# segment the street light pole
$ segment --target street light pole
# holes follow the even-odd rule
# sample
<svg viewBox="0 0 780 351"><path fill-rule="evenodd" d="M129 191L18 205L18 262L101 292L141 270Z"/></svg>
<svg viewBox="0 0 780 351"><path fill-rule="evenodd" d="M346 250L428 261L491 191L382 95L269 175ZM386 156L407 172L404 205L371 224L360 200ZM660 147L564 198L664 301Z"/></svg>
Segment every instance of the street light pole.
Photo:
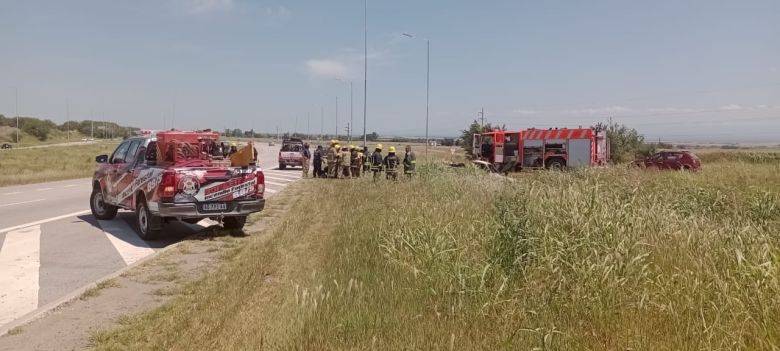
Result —
<svg viewBox="0 0 780 351"><path fill-rule="evenodd" d="M351 134L353 122L353 106L354 108L353 101L353 86L352 81L349 81L350 91L350 131L348 135L348 139L350 143L351 141Z"/></svg>
<svg viewBox="0 0 780 351"><path fill-rule="evenodd" d="M364 83L363 124L363 133L364 137L363 139L363 143L364 149L367 145L366 126L367 102L367 0L364 0Z"/></svg>
<svg viewBox="0 0 780 351"><path fill-rule="evenodd" d="M430 160L428 159L429 140L429 112L430 72L430 40L426 38L426 102L426 106L425 129L425 142L426 140L425 153L426 161ZM406 37L414 39L415 37L414 35L407 33L401 33Z"/></svg>

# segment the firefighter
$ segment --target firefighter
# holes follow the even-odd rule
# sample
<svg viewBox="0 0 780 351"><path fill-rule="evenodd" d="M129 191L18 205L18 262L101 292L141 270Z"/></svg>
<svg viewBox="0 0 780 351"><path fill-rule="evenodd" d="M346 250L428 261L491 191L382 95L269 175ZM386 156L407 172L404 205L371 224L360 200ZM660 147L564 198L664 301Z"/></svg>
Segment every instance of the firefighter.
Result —
<svg viewBox="0 0 780 351"><path fill-rule="evenodd" d="M400 163L400 160L396 154L395 146L391 146L388 151L388 155L384 159L383 164L385 168L386 175L386 179L397 180L398 171L398 167Z"/></svg>
<svg viewBox="0 0 780 351"><path fill-rule="evenodd" d="M351 173L354 178L360 178L361 160L360 153L355 145L350 145L350 153L351 169Z"/></svg>
<svg viewBox="0 0 780 351"><path fill-rule="evenodd" d="M340 172L342 176L346 179L351 178L351 155L349 149L350 148L346 145L342 147L341 152L339 156Z"/></svg>
<svg viewBox="0 0 780 351"><path fill-rule="evenodd" d="M404 174L410 179L411 179L415 171L416 165L416 157L415 153L411 150L411 146L407 145L405 148L405 153L403 161L404 170Z"/></svg>
<svg viewBox="0 0 780 351"><path fill-rule="evenodd" d="M307 178L308 177L309 169L309 164L311 157L311 153L309 149L309 145L308 143L304 143L302 153L301 151L302 157L302 172L303 172L302 176L303 178Z"/></svg>
<svg viewBox="0 0 780 351"><path fill-rule="evenodd" d="M376 180L378 179L381 172L384 159L382 153L383 144L377 144L375 150L371 156L371 170L373 173L373 179Z"/></svg>
<svg viewBox="0 0 780 351"><path fill-rule="evenodd" d="M230 149L228 155L228 156L233 154L237 152L237 144L236 142L232 142L230 145Z"/></svg>
<svg viewBox="0 0 780 351"><path fill-rule="evenodd" d="M339 145L332 140L330 148L328 150L327 157L328 177L333 178L338 178L338 170L337 172L338 164L338 159L339 153L338 149Z"/></svg>
<svg viewBox="0 0 780 351"><path fill-rule="evenodd" d="M363 160L362 158L363 164L363 174L366 175L369 173L371 165L371 158L367 146L364 146L363 149Z"/></svg>
<svg viewBox="0 0 780 351"><path fill-rule="evenodd" d="M317 178L322 177L322 162L323 154L322 145L318 145L316 149L313 154L313 177Z"/></svg>

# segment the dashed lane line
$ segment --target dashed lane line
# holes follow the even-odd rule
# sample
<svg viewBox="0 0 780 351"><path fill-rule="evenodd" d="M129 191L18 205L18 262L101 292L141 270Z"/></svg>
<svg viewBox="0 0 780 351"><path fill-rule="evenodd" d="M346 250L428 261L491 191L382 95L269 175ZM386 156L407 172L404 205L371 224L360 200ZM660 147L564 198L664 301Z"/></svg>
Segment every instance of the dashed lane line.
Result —
<svg viewBox="0 0 780 351"><path fill-rule="evenodd" d="M38 188L40 189L35 189L35 191L46 191L54 189L52 188Z"/></svg>
<svg viewBox="0 0 780 351"><path fill-rule="evenodd" d="M40 241L41 231L40 224L7 232L0 254L0 326L4 325L29 312L35 310L38 306L40 255Z"/></svg>
<svg viewBox="0 0 780 351"><path fill-rule="evenodd" d="M285 184L268 181L265 181L265 184L275 185L278 186L285 187L289 184Z"/></svg>
<svg viewBox="0 0 780 351"><path fill-rule="evenodd" d="M15 192L3 193L3 195L13 195L20 194L23 192L17 191Z"/></svg>
<svg viewBox="0 0 780 351"><path fill-rule="evenodd" d="M4 207L16 205L30 203L43 201L46 199L38 199L34 200L31 200L19 202L14 203L4 204L0 205L0 207Z"/></svg>
<svg viewBox="0 0 780 351"><path fill-rule="evenodd" d="M19 229L23 228L42 224L62 219L75 216L86 214L92 212L89 210L85 210L62 215L49 218L19 225L0 229L0 233L8 232Z"/></svg>

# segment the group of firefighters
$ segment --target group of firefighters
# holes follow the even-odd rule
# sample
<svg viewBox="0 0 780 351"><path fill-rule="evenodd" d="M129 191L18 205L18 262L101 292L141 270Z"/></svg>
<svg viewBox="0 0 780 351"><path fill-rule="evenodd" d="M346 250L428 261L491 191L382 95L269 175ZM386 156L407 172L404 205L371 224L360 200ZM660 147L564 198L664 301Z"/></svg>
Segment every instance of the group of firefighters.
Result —
<svg viewBox="0 0 780 351"><path fill-rule="evenodd" d="M374 180L378 179L384 172L386 179L397 180L400 167L403 166L403 173L411 179L415 171L416 163L416 157L410 146L406 146L403 158L397 156L395 147L390 146L387 155L383 156L383 144L377 144L373 153L369 154L367 146L362 149L354 145L340 145L338 141L331 139L329 148L324 151L322 145L318 145L312 156L308 144L304 144L303 154L303 176L308 178L310 158L313 162L312 176L318 178L345 178L358 178L372 171Z"/></svg>

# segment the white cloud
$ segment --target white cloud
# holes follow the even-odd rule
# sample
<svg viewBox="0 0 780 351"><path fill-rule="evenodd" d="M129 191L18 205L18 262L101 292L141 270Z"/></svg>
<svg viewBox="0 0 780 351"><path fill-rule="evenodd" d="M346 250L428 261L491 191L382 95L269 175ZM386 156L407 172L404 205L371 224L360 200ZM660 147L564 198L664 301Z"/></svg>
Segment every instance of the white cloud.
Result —
<svg viewBox="0 0 780 351"><path fill-rule="evenodd" d="M655 108L648 108L646 112L650 113L663 114L673 114L688 113L692 113L701 112L700 109L689 108L667 107L659 107Z"/></svg>
<svg viewBox="0 0 780 351"><path fill-rule="evenodd" d="M603 115L614 114L625 113L633 111L632 109L626 107L620 106L606 106L608 107L592 108L588 108L574 109L562 111L562 113L566 114L581 115Z"/></svg>
<svg viewBox="0 0 780 351"><path fill-rule="evenodd" d="M732 111L739 110L743 110L744 108L743 106L736 104L728 104L730 105L726 105L719 108L721 110Z"/></svg>
<svg viewBox="0 0 780 351"><path fill-rule="evenodd" d="M518 108L518 109L511 110L513 114L524 115L534 115L539 113L540 111L529 109Z"/></svg>
<svg viewBox="0 0 780 351"><path fill-rule="evenodd" d="M188 13L193 14L200 14L214 12L226 12L232 10L234 4L232 0L180 0L179 3L185 8Z"/></svg>
<svg viewBox="0 0 780 351"><path fill-rule="evenodd" d="M338 59L310 59L305 62L306 71L314 78L328 79L341 78L352 78L352 73L348 64Z"/></svg>
<svg viewBox="0 0 780 351"><path fill-rule="evenodd" d="M265 7L264 14L267 20L281 20L289 18L292 14L290 10L280 4L278 7Z"/></svg>

